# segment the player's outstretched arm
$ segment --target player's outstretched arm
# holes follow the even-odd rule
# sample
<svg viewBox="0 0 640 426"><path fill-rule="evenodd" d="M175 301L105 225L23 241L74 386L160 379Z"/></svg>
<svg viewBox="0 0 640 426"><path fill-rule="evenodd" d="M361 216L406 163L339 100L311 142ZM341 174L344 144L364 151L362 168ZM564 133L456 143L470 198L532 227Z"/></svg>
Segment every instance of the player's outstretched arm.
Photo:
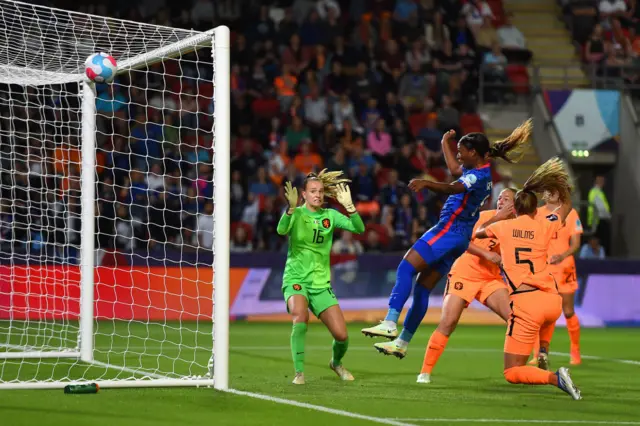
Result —
<svg viewBox="0 0 640 426"><path fill-rule="evenodd" d="M456 155L451 147L450 142L455 137L456 133L454 130L450 130L444 134L441 143L444 156L445 162L451 174L455 179L461 176L463 172L461 166L457 160Z"/></svg>
<svg viewBox="0 0 640 426"><path fill-rule="evenodd" d="M445 183L435 182L430 180L424 179L412 179L409 184L409 188L415 192L418 192L424 189L428 189L434 192L448 195L462 193L467 190L465 186L462 182L458 181L450 183Z"/></svg>
<svg viewBox="0 0 640 426"><path fill-rule="evenodd" d="M336 192L336 200L347 210L349 217L343 215L336 211L333 212L336 224L336 227L358 234L364 233L365 228L364 224L353 203L349 186L343 182L342 184L338 185Z"/></svg>
<svg viewBox="0 0 640 426"><path fill-rule="evenodd" d="M487 228L493 224L509 218L514 213L513 209L505 209L507 208L497 211L495 215L486 222L480 225L476 231L475 236L477 238L483 239L490 238L494 237L494 233L490 231L487 232Z"/></svg>

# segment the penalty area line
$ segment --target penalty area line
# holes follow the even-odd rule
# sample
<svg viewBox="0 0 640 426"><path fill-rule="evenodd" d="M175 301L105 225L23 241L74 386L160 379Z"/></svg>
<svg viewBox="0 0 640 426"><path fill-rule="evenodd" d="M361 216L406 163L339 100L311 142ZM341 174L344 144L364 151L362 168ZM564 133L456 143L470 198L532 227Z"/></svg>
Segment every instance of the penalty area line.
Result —
<svg viewBox="0 0 640 426"><path fill-rule="evenodd" d="M400 418L394 420L403 421L408 421L420 423L433 423L437 422L450 423L480 423L503 424L568 424L601 425L640 425L640 422L636 421L624 421L572 420L552 420L530 419L473 419L451 418Z"/></svg>
<svg viewBox="0 0 640 426"><path fill-rule="evenodd" d="M245 396L281 404L293 406L345 417L363 420L381 424L400 426L415 426L417 425L405 421L394 419L369 416L365 415L318 405L311 404L257 393L242 391L233 389L229 389L224 392L226 392L237 395Z"/></svg>

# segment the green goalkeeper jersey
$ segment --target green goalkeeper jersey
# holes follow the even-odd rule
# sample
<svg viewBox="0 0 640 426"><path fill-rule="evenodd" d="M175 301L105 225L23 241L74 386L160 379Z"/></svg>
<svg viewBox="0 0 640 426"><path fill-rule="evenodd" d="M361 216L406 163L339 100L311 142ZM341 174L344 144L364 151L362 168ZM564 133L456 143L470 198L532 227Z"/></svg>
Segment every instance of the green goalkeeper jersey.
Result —
<svg viewBox="0 0 640 426"><path fill-rule="evenodd" d="M334 228L338 228L361 234L365 228L360 216L356 213L347 217L333 209L321 209L313 213L304 205L295 209L292 215L284 214L278 223L277 232L281 235L289 235L287 259L283 279L283 287L295 284L303 284L315 289L330 288L330 254L332 245Z"/></svg>

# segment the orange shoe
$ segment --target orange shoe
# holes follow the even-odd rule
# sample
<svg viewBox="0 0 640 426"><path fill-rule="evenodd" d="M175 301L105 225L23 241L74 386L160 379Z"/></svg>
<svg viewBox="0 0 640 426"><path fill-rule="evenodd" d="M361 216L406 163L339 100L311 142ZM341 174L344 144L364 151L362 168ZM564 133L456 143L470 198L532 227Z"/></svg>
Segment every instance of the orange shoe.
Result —
<svg viewBox="0 0 640 426"><path fill-rule="evenodd" d="M570 352L570 364L573 365L580 365L581 363L581 357L579 349L575 348L572 348Z"/></svg>

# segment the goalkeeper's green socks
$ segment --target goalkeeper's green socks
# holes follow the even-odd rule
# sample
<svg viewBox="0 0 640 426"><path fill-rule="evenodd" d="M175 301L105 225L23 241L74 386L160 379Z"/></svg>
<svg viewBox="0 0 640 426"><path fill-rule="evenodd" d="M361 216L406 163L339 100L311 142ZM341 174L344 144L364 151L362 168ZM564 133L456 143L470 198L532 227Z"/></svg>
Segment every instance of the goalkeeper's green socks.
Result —
<svg viewBox="0 0 640 426"><path fill-rule="evenodd" d="M293 323L292 331L291 336L291 345L292 357L296 374L297 373L304 373L305 343L307 328L307 323Z"/></svg>
<svg viewBox="0 0 640 426"><path fill-rule="evenodd" d="M346 353L349 345L348 337L345 341L338 341L334 339L332 347L333 352L332 365L335 367L342 365L342 359Z"/></svg>

